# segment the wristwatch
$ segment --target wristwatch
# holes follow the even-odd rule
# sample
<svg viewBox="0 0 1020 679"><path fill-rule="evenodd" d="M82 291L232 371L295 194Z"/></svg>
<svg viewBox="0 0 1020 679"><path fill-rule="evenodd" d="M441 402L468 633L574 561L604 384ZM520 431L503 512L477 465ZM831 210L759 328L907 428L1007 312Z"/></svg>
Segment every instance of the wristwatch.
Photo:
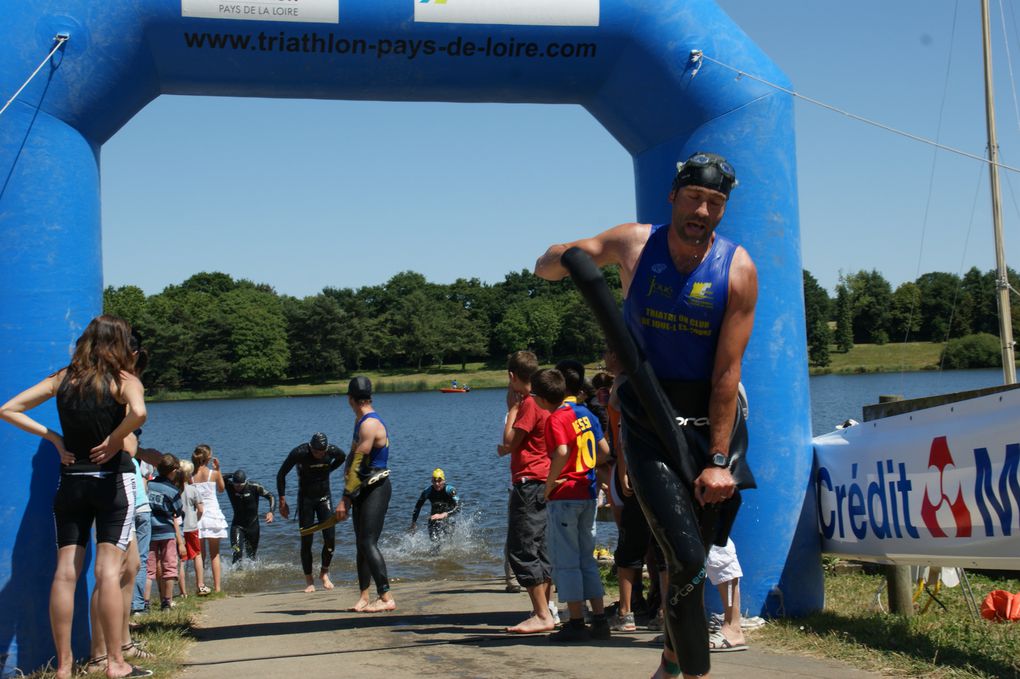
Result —
<svg viewBox="0 0 1020 679"><path fill-rule="evenodd" d="M709 462L710 466L720 468L729 468L730 463L729 456L718 452L711 455Z"/></svg>

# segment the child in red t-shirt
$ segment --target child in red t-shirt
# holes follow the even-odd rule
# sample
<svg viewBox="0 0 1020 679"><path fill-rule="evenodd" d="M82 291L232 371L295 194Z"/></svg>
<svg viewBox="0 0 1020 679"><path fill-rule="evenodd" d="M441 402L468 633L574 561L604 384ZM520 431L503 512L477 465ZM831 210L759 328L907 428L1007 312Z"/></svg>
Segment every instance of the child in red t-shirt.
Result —
<svg viewBox="0 0 1020 679"><path fill-rule="evenodd" d="M603 590L598 565L594 558L597 485L595 467L609 459L609 449L598 420L588 409L577 403L576 394L583 380L583 366L578 370L540 370L532 377L532 390L537 405L551 413L546 424L545 436L551 460L544 494L548 501L548 541L558 597L569 605L570 620L560 631L550 635L550 641L573 642L594 639L604 640L610 638L610 628L604 612ZM586 600L590 603L593 615L590 630L584 623L582 603Z"/></svg>
<svg viewBox="0 0 1020 679"><path fill-rule="evenodd" d="M533 608L532 615L519 624L506 629L510 633L529 634L550 631L556 626L548 605L551 589L551 568L546 549L546 504L544 489L549 467L549 458L545 442L545 425L549 414L538 407L531 395L531 377L538 369L537 357L531 351L518 351L508 357L509 388L507 396L508 414L502 442L497 448L498 455L511 455L512 486L508 511L507 555L518 582L527 589Z"/></svg>

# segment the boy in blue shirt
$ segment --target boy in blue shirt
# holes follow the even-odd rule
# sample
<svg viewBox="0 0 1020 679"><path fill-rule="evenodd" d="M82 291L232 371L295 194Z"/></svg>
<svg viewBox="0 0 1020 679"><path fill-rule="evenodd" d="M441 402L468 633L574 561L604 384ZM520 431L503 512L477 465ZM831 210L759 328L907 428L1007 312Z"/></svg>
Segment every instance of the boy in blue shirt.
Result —
<svg viewBox="0 0 1020 679"><path fill-rule="evenodd" d="M171 454L163 454L157 467L158 476L148 484L149 503L151 510L151 537L147 573L148 578L154 579L156 575L156 565L157 559L162 568L162 580L158 583L161 600L161 610L168 610L171 606L174 580L178 578L178 555L185 553L185 543L177 520L184 515L180 489L176 484L176 478L180 473L178 459Z"/></svg>

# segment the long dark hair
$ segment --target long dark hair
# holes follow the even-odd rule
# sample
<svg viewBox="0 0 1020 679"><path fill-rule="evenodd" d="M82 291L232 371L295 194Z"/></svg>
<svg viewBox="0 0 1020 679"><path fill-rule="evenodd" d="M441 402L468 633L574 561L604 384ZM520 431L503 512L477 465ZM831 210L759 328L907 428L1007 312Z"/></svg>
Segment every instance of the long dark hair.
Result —
<svg viewBox="0 0 1020 679"><path fill-rule="evenodd" d="M77 341L75 351L61 386L70 396L86 401L89 395L98 396L109 392L111 382L120 385L120 371L133 372L135 360L130 344L131 338L131 329L128 323L121 318L109 315L101 315L92 320Z"/></svg>

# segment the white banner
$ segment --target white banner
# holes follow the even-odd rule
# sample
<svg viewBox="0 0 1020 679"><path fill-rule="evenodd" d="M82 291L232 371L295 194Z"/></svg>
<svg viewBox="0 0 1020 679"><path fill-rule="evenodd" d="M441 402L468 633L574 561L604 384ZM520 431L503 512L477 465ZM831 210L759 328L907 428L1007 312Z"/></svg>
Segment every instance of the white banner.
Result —
<svg viewBox="0 0 1020 679"><path fill-rule="evenodd" d="M599 26L600 0L411 0L414 4L414 18L417 22L561 26Z"/></svg>
<svg viewBox="0 0 1020 679"><path fill-rule="evenodd" d="M815 486L818 498L818 521L824 552L877 562L1008 569L1020 569L1020 417L1020 390L1016 389L868 422L815 438Z"/></svg>
<svg viewBox="0 0 1020 679"><path fill-rule="evenodd" d="M338 11L339 0L181 0L181 10L184 17L314 23L339 23Z"/></svg>

